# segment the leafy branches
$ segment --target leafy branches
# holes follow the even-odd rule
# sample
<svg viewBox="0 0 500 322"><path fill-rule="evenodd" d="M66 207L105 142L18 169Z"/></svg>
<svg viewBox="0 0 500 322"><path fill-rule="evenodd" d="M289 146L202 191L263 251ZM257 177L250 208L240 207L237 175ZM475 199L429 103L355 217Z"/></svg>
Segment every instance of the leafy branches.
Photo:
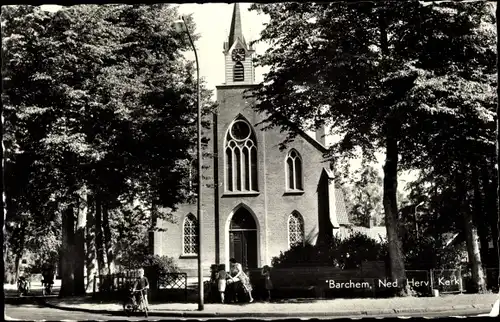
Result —
<svg viewBox="0 0 500 322"><path fill-rule="evenodd" d="M329 157L334 160L352 156L360 148L365 159L373 160L376 152L385 151L383 199L393 278L404 278L403 256L398 235L397 176L400 170L431 167L455 170L465 154L476 155L482 149L492 152L493 115L495 76L495 35L492 28L493 16L488 3L443 2L423 7L418 1L396 2L392 1L347 3L338 1L329 3L254 4L251 9L271 15L271 20L262 33L259 41L268 41L272 46L257 59L260 65L271 67L263 83L251 93L259 100L256 109L267 116L264 122L268 127L278 127L292 132L286 140L292 140L298 129L315 129L325 125L332 127L334 133L340 136L340 140L330 148ZM446 161L440 163L445 153L450 152ZM474 148L466 150L473 142Z"/></svg>

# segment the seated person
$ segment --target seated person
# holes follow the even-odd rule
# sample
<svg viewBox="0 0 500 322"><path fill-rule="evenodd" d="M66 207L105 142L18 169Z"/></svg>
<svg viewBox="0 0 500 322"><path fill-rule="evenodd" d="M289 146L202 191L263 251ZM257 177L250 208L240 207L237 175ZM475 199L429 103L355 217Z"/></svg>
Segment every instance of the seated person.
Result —
<svg viewBox="0 0 500 322"><path fill-rule="evenodd" d="M236 284L240 284L243 288L244 292L246 293L249 298L249 302L252 303L254 300L252 296L252 285L251 285L249 277L244 272L241 264L237 262L234 258L230 258L230 262L231 270L230 268L231 279L230 279L232 283ZM235 290L237 286L238 285L234 285Z"/></svg>

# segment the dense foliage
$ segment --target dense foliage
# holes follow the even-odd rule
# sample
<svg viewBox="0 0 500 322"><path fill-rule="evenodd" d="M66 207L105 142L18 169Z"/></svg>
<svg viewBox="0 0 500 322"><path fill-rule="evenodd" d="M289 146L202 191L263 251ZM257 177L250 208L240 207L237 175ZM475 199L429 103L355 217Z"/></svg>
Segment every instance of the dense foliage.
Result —
<svg viewBox="0 0 500 322"><path fill-rule="evenodd" d="M278 268L306 267L315 266L332 266L344 269L358 269L364 261L386 261L387 251L387 247L385 243L381 243L360 233L354 233L349 238L341 239L335 236L328 245L314 245L308 244L296 246L285 252L281 252L279 256L272 258L272 266Z"/></svg>
<svg viewBox="0 0 500 322"><path fill-rule="evenodd" d="M179 272L179 268L172 257L165 256L161 256L145 253L137 253L132 256L122 259L120 263L123 265L122 268L124 270L134 270L140 268L144 268L150 272L155 274L156 277L164 273L172 273Z"/></svg>
<svg viewBox="0 0 500 322"><path fill-rule="evenodd" d="M273 267L280 268L331 266L338 267L342 269L359 269L364 261L381 261L387 264L388 260L387 243L370 238L360 232L355 232L345 239L334 237L329 245L314 245L308 244L296 246L285 252L281 252L279 256L273 257L272 262ZM402 237L405 266L407 270L454 269L460 267L464 249L458 245L447 246L450 236L438 236L434 237L427 235L431 233L423 227L421 235L417 236L412 228L402 229Z"/></svg>
<svg viewBox="0 0 500 322"><path fill-rule="evenodd" d="M382 179L376 168L373 165L362 162L359 168L353 171L349 168L353 167L347 163L337 173L338 180L345 197L346 209L348 213L350 223L357 226L384 225L384 216L382 199L383 195Z"/></svg>
<svg viewBox="0 0 500 322"><path fill-rule="evenodd" d="M255 4L252 9L270 15L270 21L261 34L260 40L270 43L269 49L258 58L259 64L271 68L261 86L251 93L259 102L255 108L268 116L264 123L269 127L277 126L290 133L286 143L298 133L297 128L305 130L313 129L326 124L341 138L330 150L329 155L334 162L350 156L359 148L368 161L373 161L375 152L383 151L385 155L383 186L383 201L388 237L392 279L405 279L403 247L399 231L400 222L397 195L398 175L402 169L423 169L433 178L439 178L435 170L453 172L465 168L462 151L491 151L494 136L492 131L496 87L494 18L491 5L486 2L440 2L400 1L354 2L335 1L327 3L289 3ZM465 229L472 258L476 258L472 226ZM474 174L471 170L460 170L460 176L455 176L451 181L464 182ZM461 205L460 212L467 223L471 222L465 206ZM467 188L461 187L458 191L458 196L463 196ZM476 260L473 264L478 271L480 266Z"/></svg>
<svg viewBox="0 0 500 322"><path fill-rule="evenodd" d="M172 209L189 197L187 174L196 141L196 79L192 62L186 61L182 55L190 46L186 36L177 34L170 25L178 16L176 8L168 4L140 5L79 5L63 8L56 12L46 12L37 7L25 5L2 7L2 97L5 121L7 216L10 238L8 245L17 255L17 261L24 251L38 251L43 246L48 246L47 253L59 251L58 247L62 244L63 294L83 293L83 259L87 256L87 265L96 257L99 270L112 270L116 255L121 256L120 244L114 249L112 236L128 225L117 219L125 205L139 202L147 211L144 220L135 224L148 230L153 229L158 218L168 218L168 212L161 211L165 207ZM210 113L209 92L202 87L202 103L205 117ZM194 31L194 23L188 18L186 23Z"/></svg>

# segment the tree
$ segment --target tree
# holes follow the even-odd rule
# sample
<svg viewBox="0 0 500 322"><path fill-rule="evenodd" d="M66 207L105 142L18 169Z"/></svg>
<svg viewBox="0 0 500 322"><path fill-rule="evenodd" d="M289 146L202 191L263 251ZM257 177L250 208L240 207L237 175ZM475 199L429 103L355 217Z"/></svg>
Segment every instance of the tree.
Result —
<svg viewBox="0 0 500 322"><path fill-rule="evenodd" d="M313 129L326 124L333 128L333 132L343 138L330 149L330 157L334 160L349 156L356 147L360 147L366 159L374 160L374 152L385 150L383 188L383 201L389 245L391 276L393 280L406 280L402 250L398 227L397 178L401 166L425 158L419 147L424 145L430 133L447 128L450 114L460 118L464 115L460 98L471 102L470 91L459 92L462 87L477 88L488 82L484 75L490 73L494 52L489 49L490 35L479 28L488 12L486 3L441 3L423 7L418 1L396 2L389 2L255 4L252 9L270 15L270 22L261 34L260 41L270 41L270 48L258 59L260 65L271 67L262 85L251 94L258 98L257 110L265 113L267 127L278 126L291 133L284 144L298 133L297 129ZM482 114L486 109L480 106L475 110ZM473 102L491 99L486 95ZM399 291L402 296L409 292L406 288ZM451 93L450 99L443 102L442 98Z"/></svg>
<svg viewBox="0 0 500 322"><path fill-rule="evenodd" d="M27 120L29 112L36 116L37 109L30 106L23 110L18 110L15 105L19 103L20 95L29 100L29 92L17 95L8 95L8 87L16 76L24 82L26 75L23 70L25 66L24 59L28 60L35 54L22 50L16 51L20 46L24 46L34 41L40 22L42 26L48 17L44 14L37 11L31 6L5 6L2 10L2 52L4 59L2 70L4 90L2 96L5 117L4 138L5 149L4 178L7 214L6 219L7 234L11 237L4 244L4 256L9 253L8 247L14 250L16 267L24 251L38 249L46 241L45 237L56 235L60 225L59 215L57 205L54 201L55 195L47 187L53 187L61 177L51 170L50 164L42 163L41 157L33 151L43 133L38 132L36 122L41 119ZM52 244L57 250L57 242Z"/></svg>
<svg viewBox="0 0 500 322"><path fill-rule="evenodd" d="M347 179L343 186L347 209L349 216L349 220L352 224L360 226L367 226L384 224L382 200L383 193L382 184L382 179L376 169L371 165L361 163L361 167L353 173L351 177Z"/></svg>
<svg viewBox="0 0 500 322"><path fill-rule="evenodd" d="M85 233L93 233L86 221L92 222L94 231L101 237L96 246L101 256L107 260L108 270L112 270L114 257L111 236L110 212L120 205L120 200L131 202L135 199L150 205L174 208L176 204L186 199L184 184L185 171L179 171L178 161L190 159L195 136L196 92L192 63L186 62L181 56L182 51L189 48L188 42L175 34L170 25L177 16L176 9L169 5L79 5L48 13L32 6L16 6L2 13L2 24L8 28L2 46L4 54L3 78L5 91L2 95L10 112L7 118L11 128L12 146L19 145L20 152L12 162L19 167L23 158L29 160L20 169L34 168L35 175L29 184L40 188L39 197L33 200L30 195L20 193L34 207L48 202L54 205L61 217L63 247L62 254L63 283L61 291L62 295L84 292ZM210 93L203 89L202 96L205 116L211 111L207 103ZM44 207L41 215L50 218ZM188 18L188 24L193 27L192 21ZM162 212L153 211L161 216Z"/></svg>

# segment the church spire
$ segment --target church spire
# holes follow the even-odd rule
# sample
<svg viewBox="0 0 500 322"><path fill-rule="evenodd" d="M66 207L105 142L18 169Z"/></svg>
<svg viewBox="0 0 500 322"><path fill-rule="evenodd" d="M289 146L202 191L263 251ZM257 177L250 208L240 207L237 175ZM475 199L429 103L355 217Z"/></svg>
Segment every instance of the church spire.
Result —
<svg viewBox="0 0 500 322"><path fill-rule="evenodd" d="M235 41L239 38L243 44L246 44L242 32L241 17L240 12L239 3L235 3L234 6L229 36L229 44L228 42L229 47L233 45Z"/></svg>
<svg viewBox="0 0 500 322"><path fill-rule="evenodd" d="M247 45L243 36L241 20L240 7L239 3L234 3L231 25L228 39L223 44L223 53L225 57L225 63L226 85L235 85L233 84L244 85L253 84L255 77L255 73L252 58L255 51L253 47Z"/></svg>

